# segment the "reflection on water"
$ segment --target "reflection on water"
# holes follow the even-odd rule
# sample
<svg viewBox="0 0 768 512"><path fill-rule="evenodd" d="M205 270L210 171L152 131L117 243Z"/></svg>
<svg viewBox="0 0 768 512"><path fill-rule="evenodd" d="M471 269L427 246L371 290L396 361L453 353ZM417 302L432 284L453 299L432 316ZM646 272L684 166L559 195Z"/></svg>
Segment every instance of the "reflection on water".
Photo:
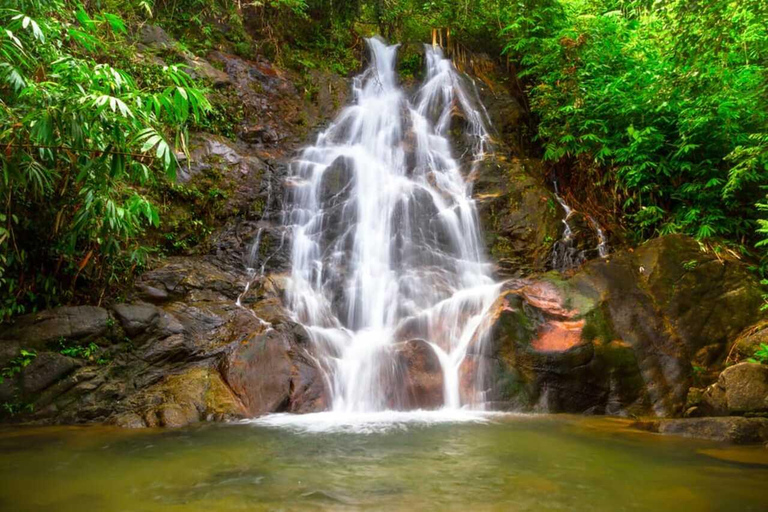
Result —
<svg viewBox="0 0 768 512"><path fill-rule="evenodd" d="M474 420L444 418L433 421L417 414L396 419L396 428L383 428L385 421L372 422L377 428L313 429L279 424L293 421L279 416L254 424L210 425L175 431L125 431L97 428L16 429L0 432L0 511L148 511L373 510L654 511L768 511L768 451L761 448L728 448L711 443L630 432L623 421L601 418L588 419L563 416L487 416ZM305 425L327 421L321 415L308 416Z"/></svg>

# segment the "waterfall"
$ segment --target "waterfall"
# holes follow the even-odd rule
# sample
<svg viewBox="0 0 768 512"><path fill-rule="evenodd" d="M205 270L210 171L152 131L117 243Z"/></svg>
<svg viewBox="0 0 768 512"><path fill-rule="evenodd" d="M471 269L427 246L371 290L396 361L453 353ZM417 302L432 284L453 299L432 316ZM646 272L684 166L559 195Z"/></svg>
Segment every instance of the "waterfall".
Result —
<svg viewBox="0 0 768 512"><path fill-rule="evenodd" d="M594 249L581 247L571 222L572 217L578 212L568 205L560 194L557 180L553 178L554 196L564 211L563 224L563 233L561 237L553 246L550 258L550 264L551 268L562 271L576 268L588 260L590 256L596 253L600 258L607 258L609 253L606 236L598 222L590 215L584 215L594 233L597 243ZM581 236L584 236L584 232L580 231Z"/></svg>
<svg viewBox="0 0 768 512"><path fill-rule="evenodd" d="M563 233L560 240L556 241L553 247L551 257L551 267L558 270L566 270L572 268L577 267L586 261L586 254L578 248L576 244L572 226L569 221L574 213L574 211L565 201L560 195L557 180L553 179L554 193L555 198L562 208L565 214L562 220L563 226Z"/></svg>
<svg viewBox="0 0 768 512"><path fill-rule="evenodd" d="M467 386L462 363L478 351L488 326L484 320L499 291L484 253L475 205L471 195L471 176L490 148L486 116L462 78L439 48L425 47L426 79L414 97L409 99L399 85L395 70L397 47L376 38L367 40L371 58L369 67L353 81L354 100L292 165L286 221L292 232L291 275L286 288L286 305L296 321L306 327L330 386L333 412L370 412L411 407L403 389L404 366L398 355L408 340L423 339L433 349L442 371L444 408L482 407L483 387L477 377ZM461 158L454 156L450 139L456 113L460 111L466 150Z"/></svg>

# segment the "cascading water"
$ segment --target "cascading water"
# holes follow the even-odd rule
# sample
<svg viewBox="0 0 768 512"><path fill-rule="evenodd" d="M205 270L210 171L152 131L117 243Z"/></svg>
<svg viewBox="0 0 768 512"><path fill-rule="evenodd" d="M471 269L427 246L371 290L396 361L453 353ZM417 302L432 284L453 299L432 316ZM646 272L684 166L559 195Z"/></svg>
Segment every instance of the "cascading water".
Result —
<svg viewBox="0 0 768 512"><path fill-rule="evenodd" d="M578 249L575 243L573 230L569 222L574 210L566 203L564 199L560 196L557 181L553 179L554 195L556 199L565 212L565 216L562 220L563 226L563 233L560 239L553 246L551 257L551 266L556 269L563 270L576 267L586 261L586 254Z"/></svg>
<svg viewBox="0 0 768 512"><path fill-rule="evenodd" d="M460 389L460 370L470 347L481 343L487 326L484 320L501 287L491 277L490 266L485 259L471 187L463 175L470 175L488 150L488 134L484 115L474 106L459 74L438 48L426 47L427 78L411 102L398 85L395 69L397 48L375 38L368 40L371 57L370 67L354 80L354 100L295 162L289 184L291 206L286 219L292 230L292 272L286 292L288 309L309 332L331 388L333 412L366 412L410 408L402 390L402 370L397 354L407 340L425 339L438 355L444 381L444 407L481 406L484 397L481 384ZM456 110L463 112L465 139L469 141L469 157L461 162L453 156L448 136Z"/></svg>
<svg viewBox="0 0 768 512"><path fill-rule="evenodd" d="M578 267L589 259L592 254L596 253L600 257L605 259L608 255L609 251L605 234L596 220L590 215L585 216L596 238L597 242L595 249L580 247L570 219L577 213L562 197L559 190L557 180L553 179L554 194L555 198L562 208L565 214L562 220L563 226L563 233L560 239L554 244L550 258L550 264L551 268L562 271Z"/></svg>

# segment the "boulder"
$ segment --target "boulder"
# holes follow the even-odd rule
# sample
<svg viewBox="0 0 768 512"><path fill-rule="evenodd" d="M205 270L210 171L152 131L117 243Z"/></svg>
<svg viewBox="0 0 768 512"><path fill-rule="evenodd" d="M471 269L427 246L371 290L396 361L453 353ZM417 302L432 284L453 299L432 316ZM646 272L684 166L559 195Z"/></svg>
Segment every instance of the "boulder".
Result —
<svg viewBox="0 0 768 512"><path fill-rule="evenodd" d="M759 322L753 327L747 330L737 338L731 352L734 357L745 359L754 357L755 353L760 347L761 344L768 345L768 321Z"/></svg>
<svg viewBox="0 0 768 512"><path fill-rule="evenodd" d="M402 368L404 375L403 383L405 388L405 403L400 405L407 409L436 409L441 407L445 404L444 393L444 378L439 359L435 350L423 339L414 339L403 343L396 350L396 364Z"/></svg>
<svg viewBox="0 0 768 512"><path fill-rule="evenodd" d="M157 25L147 24L142 26L139 32L139 41L146 46L155 49L170 49L176 46L176 41L167 34L163 28Z"/></svg>
<svg viewBox="0 0 768 512"><path fill-rule="evenodd" d="M720 375L717 382L706 389L701 400L701 406L706 414L715 415L740 415L752 413L768 413L768 366L755 363L741 363L725 369Z"/></svg>
<svg viewBox="0 0 768 512"><path fill-rule="evenodd" d="M252 334L245 334L234 350L222 364L222 373L227 383L243 404L248 415L252 417L274 412L314 412L324 409L328 404L323 378L314 358L309 356L309 341L302 327L295 324L287 323L273 328L260 325L258 320L254 317Z"/></svg>
<svg viewBox="0 0 768 512"><path fill-rule="evenodd" d="M208 61L190 53L184 53L184 61L187 67L188 74L193 78L200 78L209 81L215 87L223 87L231 84L231 80L227 73L215 68Z"/></svg>
<svg viewBox="0 0 768 512"><path fill-rule="evenodd" d="M113 415L108 421L114 424L134 428L140 426L139 419L147 427L180 427L203 420L214 419L220 420L246 417L245 408L222 379L218 371L214 368L199 367L163 377L159 382L130 398L130 411Z"/></svg>
<svg viewBox="0 0 768 512"><path fill-rule="evenodd" d="M760 291L756 280L741 263L720 260L701 251L695 241L684 236L667 236L648 242L633 252L621 251L604 260L592 260L567 281L554 272L535 278L508 282L493 310L492 329L486 363L494 391L492 400L516 409L549 411L671 416L680 415L686 410L686 398L694 376L691 361L696 357L715 366L721 364L727 343L760 317ZM754 396L758 385L750 377L749 393L742 385L742 397ZM701 318L711 319L718 329L702 325ZM712 403L725 399L711 390ZM704 408L689 414L708 414Z"/></svg>
<svg viewBox="0 0 768 512"><path fill-rule="evenodd" d="M125 332L129 336L135 336L142 333L148 329L156 322L160 315L160 309L150 304L139 304L116 304L113 308L116 317L120 322Z"/></svg>

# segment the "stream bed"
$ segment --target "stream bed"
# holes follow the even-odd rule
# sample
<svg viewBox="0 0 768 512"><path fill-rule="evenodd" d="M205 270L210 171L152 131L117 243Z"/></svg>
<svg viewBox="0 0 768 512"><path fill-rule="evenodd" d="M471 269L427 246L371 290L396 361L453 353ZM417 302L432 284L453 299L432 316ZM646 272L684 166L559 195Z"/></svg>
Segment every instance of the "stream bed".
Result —
<svg viewBox="0 0 768 512"><path fill-rule="evenodd" d="M325 413L296 417L278 414L255 422L234 424L207 424L180 430L124 430L101 427L6 428L0 431L0 511L33 511L81 512L144 511L386 510L621 511L768 511L768 450L761 447L732 447L711 442L669 437L629 430L627 420L593 417L417 412L334 418Z"/></svg>

